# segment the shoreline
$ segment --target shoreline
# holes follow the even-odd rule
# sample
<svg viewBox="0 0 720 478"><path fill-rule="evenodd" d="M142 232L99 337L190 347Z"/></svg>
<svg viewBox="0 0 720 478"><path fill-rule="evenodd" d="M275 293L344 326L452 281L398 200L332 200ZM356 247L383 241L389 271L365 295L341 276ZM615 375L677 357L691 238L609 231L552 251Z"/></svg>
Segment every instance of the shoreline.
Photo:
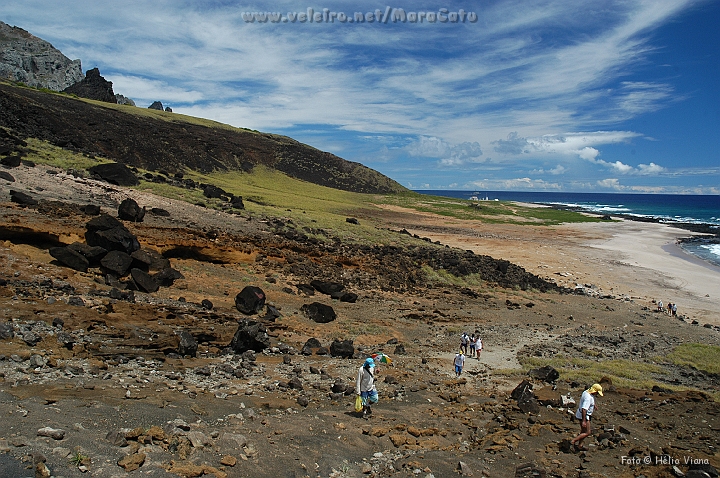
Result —
<svg viewBox="0 0 720 478"><path fill-rule="evenodd" d="M676 243L679 239L697 236L701 233L658 222L624 219L590 223L567 223L556 226L536 226L505 224L490 224L477 220L461 220L395 207L385 207L386 211L397 213L397 219L390 218L390 222L415 234L443 244L510 261L537 275L562 287L573 289L580 288L599 296L611 296L621 300L632 300L653 309L657 301L678 303L678 314L703 324L720 325L720 268L685 251Z"/></svg>

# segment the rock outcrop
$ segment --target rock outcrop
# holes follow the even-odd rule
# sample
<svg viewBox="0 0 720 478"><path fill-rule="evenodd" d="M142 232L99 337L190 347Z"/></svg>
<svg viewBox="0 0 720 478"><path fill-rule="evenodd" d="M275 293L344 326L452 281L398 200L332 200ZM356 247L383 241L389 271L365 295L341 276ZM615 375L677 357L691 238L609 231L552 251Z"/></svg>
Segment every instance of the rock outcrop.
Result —
<svg viewBox="0 0 720 478"><path fill-rule="evenodd" d="M44 88L56 91L61 91L83 79L80 59L71 60L65 56L50 43L34 36L23 29L0 22L0 78L21 82L31 87Z"/></svg>
<svg viewBox="0 0 720 478"><path fill-rule="evenodd" d="M67 93L74 94L81 97L111 103L117 103L117 99L112 88L112 82L107 81L104 77L101 76L98 67L87 71L84 79L62 90Z"/></svg>

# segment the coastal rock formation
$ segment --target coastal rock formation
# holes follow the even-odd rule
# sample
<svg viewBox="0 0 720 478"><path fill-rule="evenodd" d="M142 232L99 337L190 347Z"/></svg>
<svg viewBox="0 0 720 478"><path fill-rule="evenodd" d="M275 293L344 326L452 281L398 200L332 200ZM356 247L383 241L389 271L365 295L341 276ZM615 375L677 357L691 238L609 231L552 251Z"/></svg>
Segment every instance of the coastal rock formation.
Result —
<svg viewBox="0 0 720 478"><path fill-rule="evenodd" d="M70 60L48 42L32 35L21 28L8 25L0 21L0 78L21 82L31 87L44 88L56 91L61 91L83 79L80 59Z"/></svg>
<svg viewBox="0 0 720 478"><path fill-rule="evenodd" d="M74 94L81 97L111 103L118 103L112 88L112 82L107 81L104 77L101 76L98 67L87 71L84 79L62 90L67 93Z"/></svg>
<svg viewBox="0 0 720 478"><path fill-rule="evenodd" d="M131 99L124 96L120 94L115 94L115 96L117 104L122 105L136 106L135 102Z"/></svg>

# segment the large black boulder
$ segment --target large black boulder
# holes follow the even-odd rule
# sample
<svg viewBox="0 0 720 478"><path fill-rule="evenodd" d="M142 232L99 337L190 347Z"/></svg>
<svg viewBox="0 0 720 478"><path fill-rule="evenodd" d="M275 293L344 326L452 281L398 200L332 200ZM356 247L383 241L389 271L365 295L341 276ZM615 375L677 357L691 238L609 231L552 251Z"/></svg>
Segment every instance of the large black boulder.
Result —
<svg viewBox="0 0 720 478"><path fill-rule="evenodd" d="M330 354L332 357L351 358L354 356L355 350L352 340L346 340L342 341L338 340L334 340L330 346Z"/></svg>
<svg viewBox="0 0 720 478"><path fill-rule="evenodd" d="M168 287L173 285L174 281L180 279L184 279L183 274L176 270L171 267L166 267L152 276L155 281L159 286Z"/></svg>
<svg viewBox="0 0 720 478"><path fill-rule="evenodd" d="M87 244L79 242L75 242L67 246L70 249L80 254L86 258L89 262L91 266L99 264L101 259L107 254L107 250L99 246L91 246Z"/></svg>
<svg viewBox="0 0 720 478"><path fill-rule="evenodd" d="M86 223L87 230L85 235L86 243L91 246L99 246L104 248L109 251L114 250L122 251L129 254L141 248L140 247L138 240L120 221L106 214L95 217Z"/></svg>
<svg viewBox="0 0 720 478"><path fill-rule="evenodd" d="M208 198L219 198L223 196L228 196L228 193L221 188L213 185L206 185L203 190L203 195Z"/></svg>
<svg viewBox="0 0 720 478"><path fill-rule="evenodd" d="M310 304L306 304L301 307L301 311L311 320L317 323L328 323L334 321L337 317L334 309L330 306L318 302L314 302Z"/></svg>
<svg viewBox="0 0 720 478"><path fill-rule="evenodd" d="M133 261L132 257L125 252L113 250L109 252L101 259L100 263L106 271L114 273L120 277L125 276L129 271Z"/></svg>
<svg viewBox="0 0 720 478"><path fill-rule="evenodd" d="M122 201L118 209L118 216L120 219L135 222L142 222L146 213L145 208L141 208L135 200L131 198L127 198Z"/></svg>
<svg viewBox="0 0 720 478"><path fill-rule="evenodd" d="M134 264L135 266L144 270L152 272L158 272L170 267L170 261L159 253L151 249L141 249L133 252L130 256L135 260ZM175 279L181 278L183 277L175 277Z"/></svg>
<svg viewBox="0 0 720 478"><path fill-rule="evenodd" d="M331 295L339 292L344 289L344 285L339 283L330 282L317 280L313 280L310 284L313 288L320 292L324 294Z"/></svg>
<svg viewBox="0 0 720 478"><path fill-rule="evenodd" d="M21 163L22 162L22 158L18 155L14 155L12 156L8 156L1 159L0 160L0 164L3 166L10 168L18 167Z"/></svg>
<svg viewBox="0 0 720 478"><path fill-rule="evenodd" d="M112 229L118 227L123 227L123 223L111 216L107 214L102 214L92 219L86 223L86 230L89 231L95 232L95 231Z"/></svg>
<svg viewBox="0 0 720 478"><path fill-rule="evenodd" d="M107 163L91 167L88 171L92 174L107 182L120 186L134 186L139 184L139 181L135 174L126 166L120 163Z"/></svg>
<svg viewBox="0 0 720 478"><path fill-rule="evenodd" d="M259 313L265 305L266 296L264 292L261 288L254 286L246 286L241 292L236 295L235 300L236 307L242 314L251 315Z"/></svg>
<svg viewBox="0 0 720 478"><path fill-rule="evenodd" d="M243 320L239 322L238 327L230 344L230 348L237 354L241 354L249 350L256 352L262 351L270 346L270 338L265 327L259 323L254 321Z"/></svg>
<svg viewBox="0 0 720 478"><path fill-rule="evenodd" d="M156 292L159 288L159 284L154 278L154 277L143 271L140 269L134 268L129 271L133 280L140 290L150 293Z"/></svg>
<svg viewBox="0 0 720 478"><path fill-rule="evenodd" d="M53 247L48 250L50 255L62 264L75 270L83 272L86 272L89 266L89 262L88 259L68 246L64 247Z"/></svg>
<svg viewBox="0 0 720 478"><path fill-rule="evenodd" d="M0 179L3 179L9 182L15 182L15 179L11 174L4 171L0 171Z"/></svg>
<svg viewBox="0 0 720 478"><path fill-rule="evenodd" d="M528 372L530 376L539 380L550 383L555 381L559 378L560 374L557 370L550 366L545 366L539 368L533 369Z"/></svg>

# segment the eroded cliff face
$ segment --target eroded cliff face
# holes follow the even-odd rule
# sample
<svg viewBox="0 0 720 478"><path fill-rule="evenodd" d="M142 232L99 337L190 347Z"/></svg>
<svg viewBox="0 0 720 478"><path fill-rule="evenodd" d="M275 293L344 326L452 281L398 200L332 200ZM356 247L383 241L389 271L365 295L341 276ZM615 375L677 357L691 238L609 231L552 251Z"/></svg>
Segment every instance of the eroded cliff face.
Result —
<svg viewBox="0 0 720 478"><path fill-rule="evenodd" d="M0 78L21 82L33 87L47 88L56 91L60 91L82 80L84 76L82 72L80 59L71 60L65 56L50 43L34 36L23 29L0 22Z"/></svg>

